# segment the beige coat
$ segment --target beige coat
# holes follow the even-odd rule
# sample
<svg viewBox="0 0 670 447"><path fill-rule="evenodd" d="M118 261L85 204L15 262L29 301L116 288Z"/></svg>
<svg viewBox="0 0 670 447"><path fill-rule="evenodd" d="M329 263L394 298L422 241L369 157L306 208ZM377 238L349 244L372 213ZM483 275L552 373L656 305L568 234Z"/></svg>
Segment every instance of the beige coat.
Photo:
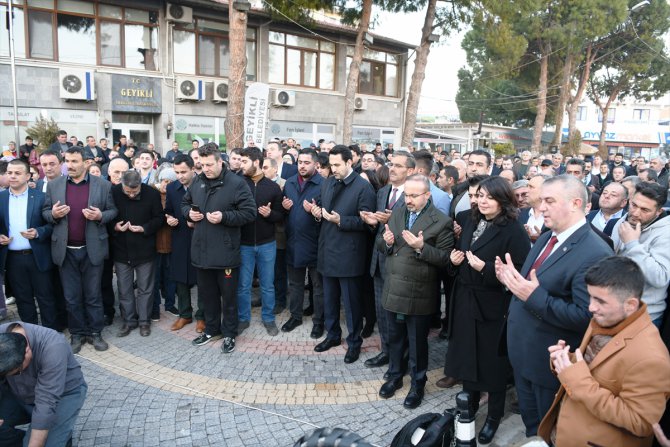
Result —
<svg viewBox="0 0 670 447"><path fill-rule="evenodd" d="M589 365L582 360L557 375L562 384L551 408L540 424L538 434L549 443L552 428L556 426L556 447L580 447L584 446L623 447L650 446L653 438L652 424L659 421L665 409L667 399L670 395L670 356L647 312L646 312L622 330L600 351ZM580 349L583 353L591 337L590 326L582 341Z"/></svg>

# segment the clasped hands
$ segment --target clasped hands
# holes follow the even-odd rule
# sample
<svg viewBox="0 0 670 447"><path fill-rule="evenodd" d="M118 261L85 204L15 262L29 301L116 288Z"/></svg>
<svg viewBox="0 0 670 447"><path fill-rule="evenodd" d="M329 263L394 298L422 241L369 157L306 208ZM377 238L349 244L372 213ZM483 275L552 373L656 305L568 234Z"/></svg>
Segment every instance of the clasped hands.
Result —
<svg viewBox="0 0 670 447"><path fill-rule="evenodd" d="M559 340L557 344L549 347L548 350L550 354L550 359L557 374L561 374L560 373L574 364L570 358L570 346L563 340ZM574 354L575 358L575 363L583 360L583 356L579 348L576 349Z"/></svg>
<svg viewBox="0 0 670 447"><path fill-rule="evenodd" d="M87 220L96 221L100 221L102 218L102 213L100 209L93 206L89 206L83 209L82 213ZM69 206L65 204L61 205L59 200L52 207L52 216L56 219L60 219L69 214L70 210Z"/></svg>
<svg viewBox="0 0 670 447"><path fill-rule="evenodd" d="M194 222L198 222L202 220L206 217L209 222L213 224L219 224L222 220L223 215L221 211L209 212L203 214L202 212L191 209L189 212L189 216L190 220Z"/></svg>
<svg viewBox="0 0 670 447"><path fill-rule="evenodd" d="M485 266L485 262L479 258L470 251L469 250L465 252L459 250L453 249L450 255L450 259L451 263L455 266L459 266L466 258L469 265L476 271L481 272Z"/></svg>

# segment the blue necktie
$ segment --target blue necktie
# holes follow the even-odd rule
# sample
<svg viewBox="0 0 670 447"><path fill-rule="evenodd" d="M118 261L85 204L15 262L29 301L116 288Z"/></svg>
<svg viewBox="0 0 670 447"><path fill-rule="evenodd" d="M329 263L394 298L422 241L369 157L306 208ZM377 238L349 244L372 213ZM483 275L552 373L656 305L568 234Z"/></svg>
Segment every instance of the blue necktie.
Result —
<svg viewBox="0 0 670 447"><path fill-rule="evenodd" d="M408 229L411 229L415 222L418 216L419 215L415 212L411 212L409 218L408 225Z"/></svg>

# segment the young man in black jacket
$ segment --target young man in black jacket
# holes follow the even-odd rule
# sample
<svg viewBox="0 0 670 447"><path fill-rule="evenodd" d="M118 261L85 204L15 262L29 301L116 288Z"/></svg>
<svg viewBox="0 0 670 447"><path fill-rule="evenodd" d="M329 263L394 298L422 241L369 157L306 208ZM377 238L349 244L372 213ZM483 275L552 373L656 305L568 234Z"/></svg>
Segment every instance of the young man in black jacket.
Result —
<svg viewBox="0 0 670 447"><path fill-rule="evenodd" d="M254 268L257 268L260 283L262 308L262 321L269 335L276 336L278 332L273 311L275 306L274 269L276 254L275 224L281 222L285 217L285 211L281 204L282 200L282 192L278 184L264 176L262 169L263 159L261 151L253 146L241 150L241 166L245 181L249 187L254 198L258 213L255 220L243 226L241 232L241 244L240 248L242 260L238 290L237 294L239 322L238 328L240 332L249 326L251 315L251 290Z"/></svg>
<svg viewBox="0 0 670 447"><path fill-rule="evenodd" d="M240 255L240 227L255 220L257 212L255 203L250 190L243 179L225 168L218 148L215 143L208 143L198 149L202 172L196 177L182 200L182 212L194 226L191 248L192 265L197 269L197 278L198 288L202 291L205 310L206 327L204 332L191 343L198 346L223 337L222 352L227 353L233 352L238 331L237 288L241 260Z"/></svg>

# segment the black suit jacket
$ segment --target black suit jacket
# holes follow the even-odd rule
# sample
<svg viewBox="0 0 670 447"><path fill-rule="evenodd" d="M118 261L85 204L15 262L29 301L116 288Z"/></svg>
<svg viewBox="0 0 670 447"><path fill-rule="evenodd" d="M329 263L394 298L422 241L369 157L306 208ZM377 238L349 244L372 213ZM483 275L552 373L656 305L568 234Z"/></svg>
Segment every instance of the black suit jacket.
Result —
<svg viewBox="0 0 670 447"><path fill-rule="evenodd" d="M372 253L370 269L370 276L374 277L377 271L379 272L379 276L384 277L385 271L385 264L386 254L379 251L373 248ZM376 211L385 211L388 207L388 203L393 186L389 184L379 189L376 199L377 201ZM385 225L377 225L376 232L375 241L380 238L383 238L383 234L385 230ZM400 206L404 205L404 192L396 198L396 202L391 209L399 208Z"/></svg>
<svg viewBox="0 0 670 447"><path fill-rule="evenodd" d="M507 333L507 342L510 360L513 368L527 380L549 389L558 389L559 382L550 369L548 347L556 344L560 338L573 348L579 345L591 318L588 308L589 304L589 296L584 279L586 270L601 259L614 254L606 243L592 231L590 226L587 222L575 232L550 255L536 272L540 284L525 302L514 296L509 309ZM544 249L552 234L550 230L540 236L530 252L520 273L526 278L532 265Z"/></svg>
<svg viewBox="0 0 670 447"><path fill-rule="evenodd" d="M360 250L365 250L371 229L360 217L359 211L375 211L375 193L371 185L356 173L352 172L349 176L342 181L338 181L333 175L322 182L321 199L320 206L329 213L335 210L340 216L340 225L322 219L319 237L317 269L323 276L334 277L354 277L361 276L365 273L366 265L366 255Z"/></svg>

